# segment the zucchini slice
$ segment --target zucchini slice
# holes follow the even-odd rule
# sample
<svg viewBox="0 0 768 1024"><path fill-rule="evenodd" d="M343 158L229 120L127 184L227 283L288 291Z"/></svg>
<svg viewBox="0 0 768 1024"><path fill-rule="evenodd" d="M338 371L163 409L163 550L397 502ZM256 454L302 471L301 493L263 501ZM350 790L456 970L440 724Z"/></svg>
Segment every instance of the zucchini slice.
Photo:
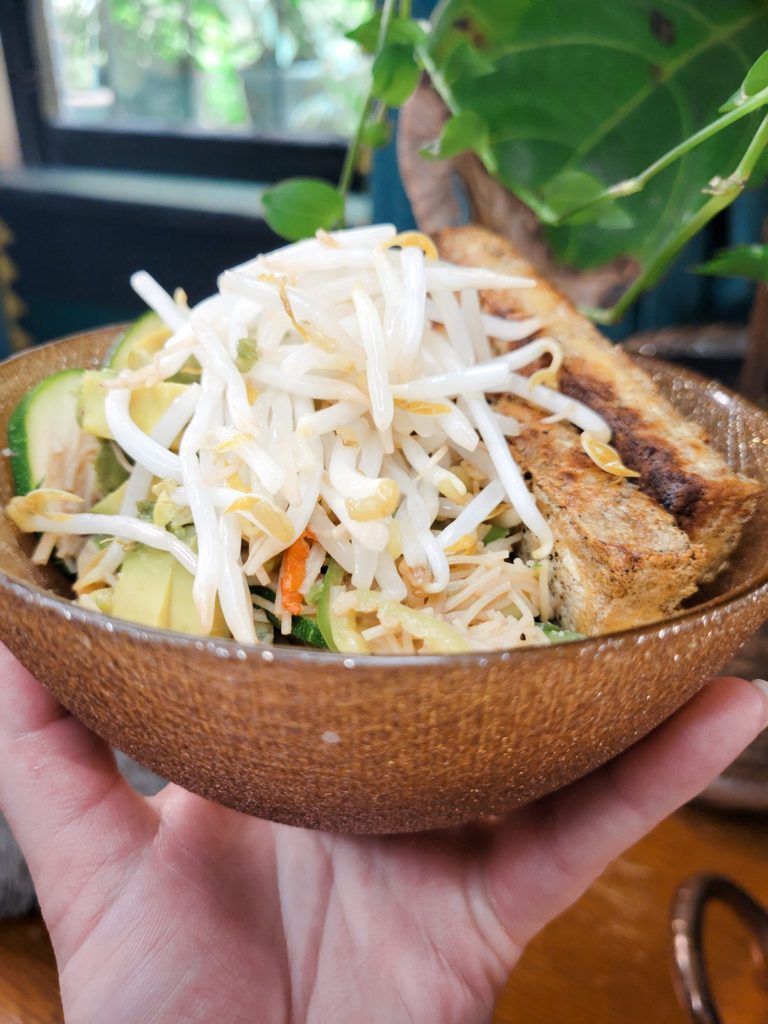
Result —
<svg viewBox="0 0 768 1024"><path fill-rule="evenodd" d="M584 634L562 628L558 624L550 622L537 623L537 625L552 644L566 643L586 639Z"/></svg>
<svg viewBox="0 0 768 1024"><path fill-rule="evenodd" d="M105 359L105 366L118 371L123 369L136 370L150 363L153 355L159 350L172 333L161 318L152 310L141 316L118 338Z"/></svg>
<svg viewBox="0 0 768 1024"><path fill-rule="evenodd" d="M47 484L46 477L51 457L55 451L75 451L79 442L81 430L77 417L80 388L84 370L71 369L62 371L46 378L31 389L15 408L8 422L8 442L12 472L16 493L22 495Z"/></svg>
<svg viewBox="0 0 768 1024"><path fill-rule="evenodd" d="M316 620L306 616L292 616L292 630L290 635L293 640L316 647L327 649L328 644ZM276 596L274 591L269 588L260 586L251 586L251 591L266 600L274 602ZM267 617L276 631L276 636L279 635L281 620L271 613L267 612Z"/></svg>

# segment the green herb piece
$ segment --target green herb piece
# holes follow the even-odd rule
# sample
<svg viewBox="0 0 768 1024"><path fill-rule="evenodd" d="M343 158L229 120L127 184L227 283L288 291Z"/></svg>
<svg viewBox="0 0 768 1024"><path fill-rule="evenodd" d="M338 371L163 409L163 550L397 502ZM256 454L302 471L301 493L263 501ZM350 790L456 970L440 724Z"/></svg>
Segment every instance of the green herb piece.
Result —
<svg viewBox="0 0 768 1024"><path fill-rule="evenodd" d="M112 442L101 440L94 464L98 490L100 495L107 495L118 489L124 481L128 479L129 473L118 459Z"/></svg>
<svg viewBox="0 0 768 1024"><path fill-rule="evenodd" d="M274 231L290 241L294 241L314 234L319 229L331 229L338 226L344 219L344 198L341 192L325 181L308 178L295 178L284 181L265 192L261 200L266 221Z"/></svg>
<svg viewBox="0 0 768 1024"><path fill-rule="evenodd" d="M487 545L497 540L507 537L509 534L509 530L500 526L493 524L482 539L483 544Z"/></svg>
<svg viewBox="0 0 768 1024"><path fill-rule="evenodd" d="M139 500L136 504L136 513L138 518L143 521L154 523L154 516L155 502L148 500Z"/></svg>
<svg viewBox="0 0 768 1024"><path fill-rule="evenodd" d="M193 524L178 525L171 523L166 527L168 531L185 544L196 553L198 552L198 542L196 529Z"/></svg>
<svg viewBox="0 0 768 1024"><path fill-rule="evenodd" d="M320 628L318 622L307 616L292 616L291 638L295 640L315 647L327 649L328 645ZM251 592L274 604L276 597L275 592L269 588L258 586L251 586ZM281 626L280 619L270 611L266 611L267 617L279 636Z"/></svg>
<svg viewBox="0 0 768 1024"><path fill-rule="evenodd" d="M202 367L197 359L192 356L184 365L181 371L180 371L168 380L173 383L188 384L199 383L202 371Z"/></svg>
<svg viewBox="0 0 768 1024"><path fill-rule="evenodd" d="M246 337L238 340L237 351L236 364L239 371L244 374L249 372L255 364L258 356L256 340Z"/></svg>
<svg viewBox="0 0 768 1024"><path fill-rule="evenodd" d="M564 643L586 639L585 635L577 632L564 629L555 623L549 622L546 622L537 624L541 630L552 644Z"/></svg>

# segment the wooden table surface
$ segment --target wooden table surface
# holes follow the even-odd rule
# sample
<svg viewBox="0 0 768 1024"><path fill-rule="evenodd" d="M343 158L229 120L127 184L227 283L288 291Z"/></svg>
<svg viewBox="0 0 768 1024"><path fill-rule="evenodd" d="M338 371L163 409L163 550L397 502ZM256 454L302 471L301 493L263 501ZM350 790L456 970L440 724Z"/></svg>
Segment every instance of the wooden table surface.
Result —
<svg viewBox="0 0 768 1024"><path fill-rule="evenodd" d="M687 1019L676 1003L671 983L667 917L674 889L693 872L714 871L732 876L768 905L768 819L736 818L691 807L672 817L612 866L577 905L550 926L530 946L499 1000L493 1024L686 1024ZM0 925L0 1023L5 1024L61 1024L54 962L42 921L35 917ZM724 910L712 908L707 949L717 970L715 989L726 1024L768 1024L768 976L750 959L747 932Z"/></svg>

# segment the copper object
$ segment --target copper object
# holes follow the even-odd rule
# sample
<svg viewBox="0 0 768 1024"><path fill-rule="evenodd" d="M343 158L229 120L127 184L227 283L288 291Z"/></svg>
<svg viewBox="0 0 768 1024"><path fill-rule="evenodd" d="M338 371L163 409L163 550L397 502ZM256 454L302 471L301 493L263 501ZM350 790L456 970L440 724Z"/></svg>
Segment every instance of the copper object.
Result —
<svg viewBox="0 0 768 1024"><path fill-rule="evenodd" d="M686 702L768 616L768 499L764 499L728 569L695 605L666 622L561 646L449 656L351 658L294 647L243 647L232 641L191 637L145 628L80 609L67 600L66 580L28 560L33 540L22 537L0 516L0 637L57 698L93 730L163 776L222 804L276 821L329 830L376 833L422 830L498 814L566 785L626 749ZM735 469L768 480L768 416L722 387L678 367L646 362L662 390L688 415L702 423ZM58 369L96 364L116 333L104 329L31 350L0 366L0 435L4 436L10 411L34 382ZM13 494L8 461L0 463L0 505Z"/></svg>
<svg viewBox="0 0 768 1024"><path fill-rule="evenodd" d="M724 1024L718 1011L712 992L704 949L704 935L705 917L708 905L716 901L726 905L750 928L764 965L768 965L768 911L733 881L723 876L712 874L700 874L686 881L678 890L673 901L671 913L671 926L676 987L679 999L695 1024Z"/></svg>

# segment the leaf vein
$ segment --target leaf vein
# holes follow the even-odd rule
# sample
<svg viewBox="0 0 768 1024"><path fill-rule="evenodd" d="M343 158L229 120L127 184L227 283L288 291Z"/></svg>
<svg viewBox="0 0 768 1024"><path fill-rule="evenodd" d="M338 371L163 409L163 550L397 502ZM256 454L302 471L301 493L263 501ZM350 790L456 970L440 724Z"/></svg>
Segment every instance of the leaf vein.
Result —
<svg viewBox="0 0 768 1024"><path fill-rule="evenodd" d="M718 36L714 31L708 35L697 45L667 66L663 82L658 83L651 81L617 109L612 116L602 121L595 131L577 147L565 165L559 170L558 174L573 168L588 153L607 137L613 129L635 110L652 94L653 90L663 85L667 86L678 72L715 45L720 45L758 19L756 14L752 14L735 23L723 34Z"/></svg>

